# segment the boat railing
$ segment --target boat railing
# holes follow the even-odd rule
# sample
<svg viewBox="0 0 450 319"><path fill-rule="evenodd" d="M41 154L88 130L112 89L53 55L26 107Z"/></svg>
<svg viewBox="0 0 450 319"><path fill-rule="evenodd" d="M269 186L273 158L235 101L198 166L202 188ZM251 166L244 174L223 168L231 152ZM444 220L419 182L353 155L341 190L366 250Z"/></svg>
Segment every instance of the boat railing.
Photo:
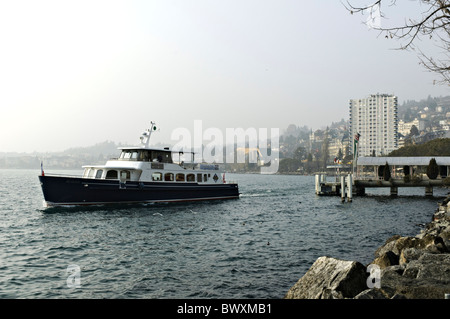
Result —
<svg viewBox="0 0 450 319"><path fill-rule="evenodd" d="M47 176L64 177L72 177L83 178L83 174L81 172L79 175L67 174L48 173L44 173L46 174L43 176Z"/></svg>
<svg viewBox="0 0 450 319"><path fill-rule="evenodd" d="M213 171L218 170L220 170L220 165L215 163L205 163L189 162L185 162L184 161L177 163L177 164L184 168L190 169L207 170Z"/></svg>

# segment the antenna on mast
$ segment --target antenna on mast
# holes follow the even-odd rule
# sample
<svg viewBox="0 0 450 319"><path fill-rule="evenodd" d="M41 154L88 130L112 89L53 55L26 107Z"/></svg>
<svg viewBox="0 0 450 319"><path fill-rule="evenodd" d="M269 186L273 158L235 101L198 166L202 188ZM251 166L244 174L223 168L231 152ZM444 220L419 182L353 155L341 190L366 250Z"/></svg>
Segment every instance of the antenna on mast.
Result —
<svg viewBox="0 0 450 319"><path fill-rule="evenodd" d="M142 135L140 138L142 147L147 148L149 147L150 138L153 131L156 131L157 129L155 122L151 121L151 127L142 133Z"/></svg>

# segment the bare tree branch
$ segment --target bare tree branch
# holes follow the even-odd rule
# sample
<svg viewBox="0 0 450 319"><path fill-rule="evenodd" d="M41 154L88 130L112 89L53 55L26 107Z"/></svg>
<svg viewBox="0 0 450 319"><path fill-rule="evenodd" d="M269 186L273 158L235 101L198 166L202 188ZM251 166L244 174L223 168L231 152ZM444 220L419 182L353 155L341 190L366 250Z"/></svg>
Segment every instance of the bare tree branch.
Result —
<svg viewBox="0 0 450 319"><path fill-rule="evenodd" d="M406 41L405 43L401 43L399 49L403 50L410 49L419 49L418 40L421 37L426 37L435 41L443 51L444 57L439 59L431 57L420 51L419 58L423 66L431 72L439 74L443 78L435 83L450 85L450 58L449 54L450 50L450 0L417 0L426 10L422 12L420 19L416 20L411 18L402 25L391 27L371 26L373 29L377 30L381 33L384 33L386 38L393 38L402 41ZM356 6L352 4L347 0L347 4L343 4L346 9L352 14L357 13L364 13L369 12L372 16L372 10L378 6L381 7L386 1L378 0L369 5L361 6ZM396 4L396 0L390 0L388 5L392 6ZM381 18L385 15L380 10Z"/></svg>
<svg viewBox="0 0 450 319"><path fill-rule="evenodd" d="M344 4L345 7L351 14L356 13L363 12L374 7L374 6L379 5L381 4L381 0L378 0L372 4L364 7L356 7L352 5L351 5L349 1L347 1L347 5Z"/></svg>

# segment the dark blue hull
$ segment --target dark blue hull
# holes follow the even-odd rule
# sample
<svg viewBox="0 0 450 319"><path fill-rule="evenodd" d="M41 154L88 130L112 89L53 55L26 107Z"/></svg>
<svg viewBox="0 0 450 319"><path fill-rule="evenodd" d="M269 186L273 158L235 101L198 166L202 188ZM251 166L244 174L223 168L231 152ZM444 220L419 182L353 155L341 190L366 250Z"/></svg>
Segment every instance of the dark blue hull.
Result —
<svg viewBox="0 0 450 319"><path fill-rule="evenodd" d="M40 181L45 201L49 206L72 205L112 204L123 203L144 203L161 202L230 199L239 197L238 184L209 184L166 182L131 182L121 183L117 180L91 179L61 176L39 176Z"/></svg>

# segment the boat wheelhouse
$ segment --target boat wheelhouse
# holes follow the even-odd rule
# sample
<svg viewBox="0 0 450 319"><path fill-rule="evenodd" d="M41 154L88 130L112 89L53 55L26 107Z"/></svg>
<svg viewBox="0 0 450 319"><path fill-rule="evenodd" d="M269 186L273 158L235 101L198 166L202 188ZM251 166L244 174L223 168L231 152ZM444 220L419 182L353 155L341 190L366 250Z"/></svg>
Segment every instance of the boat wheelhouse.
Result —
<svg viewBox="0 0 450 319"><path fill-rule="evenodd" d="M218 164L196 163L184 163L181 159L183 152L173 153L169 148L159 149L149 147L150 136L155 127L153 121L151 128L145 131L141 139L141 146L135 147L122 147L119 157L109 160L103 165L91 165L83 166L84 170L83 175L79 177L52 175L42 173L39 177L45 200L48 206L79 205L121 203L137 203L229 199L239 197L238 185L234 183L226 183L225 174ZM178 155L179 162L173 162L172 155Z"/></svg>

